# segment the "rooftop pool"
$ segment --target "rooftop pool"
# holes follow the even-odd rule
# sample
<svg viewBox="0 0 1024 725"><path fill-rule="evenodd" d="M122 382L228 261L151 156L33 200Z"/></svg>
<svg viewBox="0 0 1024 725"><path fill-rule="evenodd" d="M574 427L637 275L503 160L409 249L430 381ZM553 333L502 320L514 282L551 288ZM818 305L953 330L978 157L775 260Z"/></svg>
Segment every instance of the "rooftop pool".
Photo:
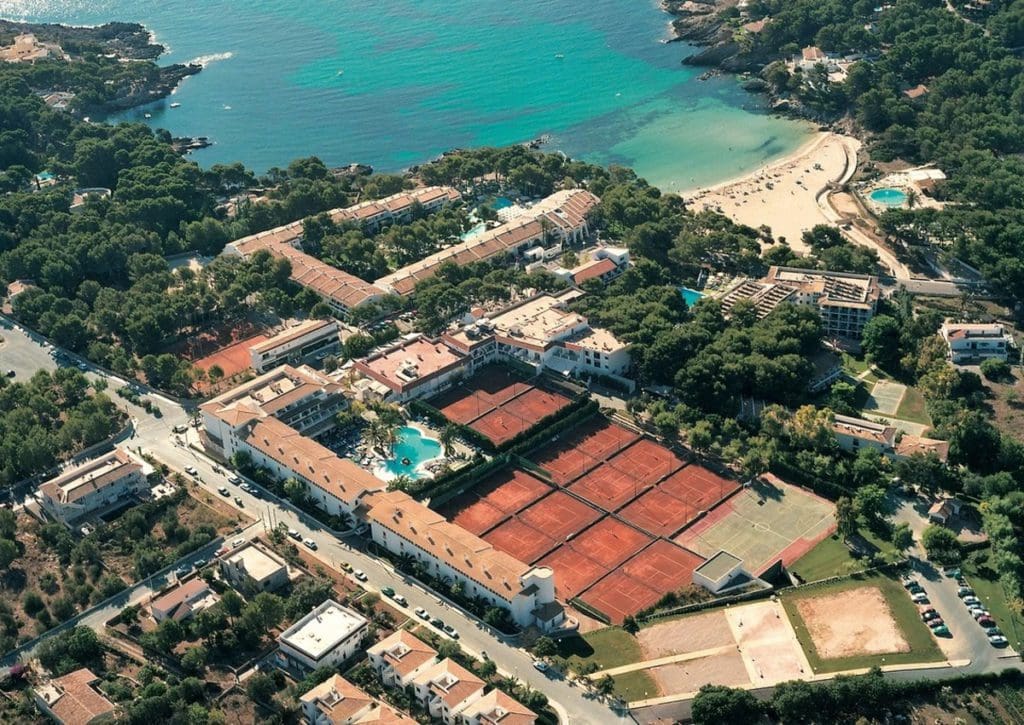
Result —
<svg viewBox="0 0 1024 725"><path fill-rule="evenodd" d="M869 198L874 202L887 207L900 207L906 204L907 200L907 194L903 190L896 188L881 188L873 191L869 194Z"/></svg>
<svg viewBox="0 0 1024 725"><path fill-rule="evenodd" d="M393 449L393 456L378 467L378 477L388 480L403 474L412 479L418 479L428 474L419 468L425 463L441 456L442 446L436 439L428 437L415 427L409 426L401 426L397 432L397 441Z"/></svg>

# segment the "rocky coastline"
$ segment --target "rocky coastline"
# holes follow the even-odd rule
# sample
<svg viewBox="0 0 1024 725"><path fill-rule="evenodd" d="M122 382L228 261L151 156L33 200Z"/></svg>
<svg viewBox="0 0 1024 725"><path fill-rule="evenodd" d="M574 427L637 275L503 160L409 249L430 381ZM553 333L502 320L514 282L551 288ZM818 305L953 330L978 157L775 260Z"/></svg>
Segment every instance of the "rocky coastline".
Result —
<svg viewBox="0 0 1024 725"><path fill-rule="evenodd" d="M136 23L113 22L98 26L90 27L45 23L29 23L0 19L0 45L9 44L16 35L28 33L35 35L40 42L58 44L69 62L96 59L116 58L119 62L126 61L154 63L166 50L163 45L153 42L153 36L143 25ZM147 74L143 81L127 84L115 95L99 104L77 108L79 114L98 116L125 110L157 101L171 94L182 80L201 71L203 66L195 64L174 64L166 66L157 66L156 73Z"/></svg>
<svg viewBox="0 0 1024 725"><path fill-rule="evenodd" d="M733 31L722 18L722 12L738 5L738 0L662 0L663 11L673 16L671 23L674 41L682 41L701 48L681 62L685 65L709 67L731 72L746 72L759 70L757 64L740 56L740 47L733 39Z"/></svg>

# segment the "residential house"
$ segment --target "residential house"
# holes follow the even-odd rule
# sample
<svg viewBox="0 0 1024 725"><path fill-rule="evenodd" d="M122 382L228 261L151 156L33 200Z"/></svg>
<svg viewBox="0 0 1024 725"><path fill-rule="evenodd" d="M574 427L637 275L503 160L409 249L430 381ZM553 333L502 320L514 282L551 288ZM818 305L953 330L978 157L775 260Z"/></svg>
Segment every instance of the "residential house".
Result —
<svg viewBox="0 0 1024 725"><path fill-rule="evenodd" d="M948 441L934 439L903 433L893 426L869 420L836 414L831 428L841 449L855 453L865 448L872 448L891 458L898 459L908 458L917 453L927 454L934 453L944 463L948 457L949 445Z"/></svg>
<svg viewBox="0 0 1024 725"><path fill-rule="evenodd" d="M534 725L538 716L535 713L504 692L498 689L493 689L488 693L464 706L458 715L458 722L464 725Z"/></svg>
<svg viewBox="0 0 1024 725"><path fill-rule="evenodd" d="M1007 360L1009 350L1013 345L1013 338L1001 324L969 324L945 322L940 329L940 333L947 345L949 358L954 364L969 363L976 363L989 359Z"/></svg>
<svg viewBox="0 0 1024 725"><path fill-rule="evenodd" d="M368 622L366 618L332 600L327 600L295 623L278 637L277 663L285 668L309 672L322 667L335 667L355 655L367 634Z"/></svg>
<svg viewBox="0 0 1024 725"><path fill-rule="evenodd" d="M43 509L56 520L68 525L93 512L98 511L143 492L148 489L147 472L149 467L135 460L127 453L119 448L72 467L39 487L37 495Z"/></svg>
<svg viewBox="0 0 1024 725"><path fill-rule="evenodd" d="M177 585L151 601L149 605L150 611L155 621L160 623L168 619L183 621L216 603L219 598L202 578L196 577L181 584Z"/></svg>
<svg viewBox="0 0 1024 725"><path fill-rule="evenodd" d="M32 691L34 701L42 713L61 725L89 725L113 722L117 714L117 707L96 688L101 679L86 667L60 677L49 680Z"/></svg>
<svg viewBox="0 0 1024 725"><path fill-rule="evenodd" d="M400 629L366 650L371 665L376 671L386 687L408 687L416 677L437 663L437 651L406 630Z"/></svg>
<svg viewBox="0 0 1024 725"><path fill-rule="evenodd" d="M233 550L220 559L219 566L222 577L233 586L245 592L252 593L277 590L289 582L289 574L287 565L283 558L274 552L250 541L241 547Z"/></svg>
<svg viewBox="0 0 1024 725"><path fill-rule="evenodd" d="M452 725L458 722L458 714L468 705L484 695L484 684L482 680L450 659L445 659L417 676L413 681L414 695L433 719Z"/></svg>
<svg viewBox="0 0 1024 725"><path fill-rule="evenodd" d="M308 725L350 725L362 721L359 719L379 706L375 700L359 688L339 675L335 674L306 693L299 699L303 716Z"/></svg>

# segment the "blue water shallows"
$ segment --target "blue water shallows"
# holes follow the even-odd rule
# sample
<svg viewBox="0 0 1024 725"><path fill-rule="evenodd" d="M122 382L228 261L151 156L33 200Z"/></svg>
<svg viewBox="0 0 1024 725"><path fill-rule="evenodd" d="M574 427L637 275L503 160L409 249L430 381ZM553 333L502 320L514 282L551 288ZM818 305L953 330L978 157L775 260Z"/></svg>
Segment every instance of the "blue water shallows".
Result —
<svg viewBox="0 0 1024 725"><path fill-rule="evenodd" d="M692 307L699 300L704 297L704 294L696 290L685 287L681 287L680 290L681 295L686 303L688 307Z"/></svg>
<svg viewBox="0 0 1024 725"><path fill-rule="evenodd" d="M205 61L205 71L185 81L171 99L116 116L166 128L176 135L209 136L215 145L193 154L203 166L241 161L259 172L314 154L332 166L361 161L390 172L427 160L450 148L517 143L549 133L550 147L598 163L627 164L664 189L688 189L737 176L797 148L810 134L810 126L766 115L730 76L697 81L699 70L679 65L692 48L682 43L663 44L669 19L652 1L620 0L556 3L545 0L382 0L378 2L263 0L242 5L233 0L184 3L158 0L0 0L0 16L35 21L94 24L115 20L143 22L170 51L160 62Z"/></svg>
<svg viewBox="0 0 1024 725"><path fill-rule="evenodd" d="M869 194L869 198L875 202L888 207L900 207L906 204L908 198L906 192L897 188L881 188L873 191Z"/></svg>
<svg viewBox="0 0 1024 725"><path fill-rule="evenodd" d="M397 430L398 441L394 447L392 458L384 462L383 469L392 476L405 475L413 479L421 478L423 473L417 470L422 463L440 457L443 448L437 440L426 436L417 428L409 426L403 426ZM402 461L408 459L408 464Z"/></svg>

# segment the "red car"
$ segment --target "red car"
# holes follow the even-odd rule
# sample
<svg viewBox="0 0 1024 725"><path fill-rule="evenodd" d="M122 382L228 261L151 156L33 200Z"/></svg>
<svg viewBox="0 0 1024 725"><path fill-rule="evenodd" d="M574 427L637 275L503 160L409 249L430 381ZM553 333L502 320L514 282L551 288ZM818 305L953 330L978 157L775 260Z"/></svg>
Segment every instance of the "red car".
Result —
<svg viewBox="0 0 1024 725"><path fill-rule="evenodd" d="M945 625L941 618L935 618L927 622L928 627L934 629L938 627Z"/></svg>
<svg viewBox="0 0 1024 725"><path fill-rule="evenodd" d="M995 626L996 624L995 620L990 617L983 617L977 620L979 624L984 628Z"/></svg>

